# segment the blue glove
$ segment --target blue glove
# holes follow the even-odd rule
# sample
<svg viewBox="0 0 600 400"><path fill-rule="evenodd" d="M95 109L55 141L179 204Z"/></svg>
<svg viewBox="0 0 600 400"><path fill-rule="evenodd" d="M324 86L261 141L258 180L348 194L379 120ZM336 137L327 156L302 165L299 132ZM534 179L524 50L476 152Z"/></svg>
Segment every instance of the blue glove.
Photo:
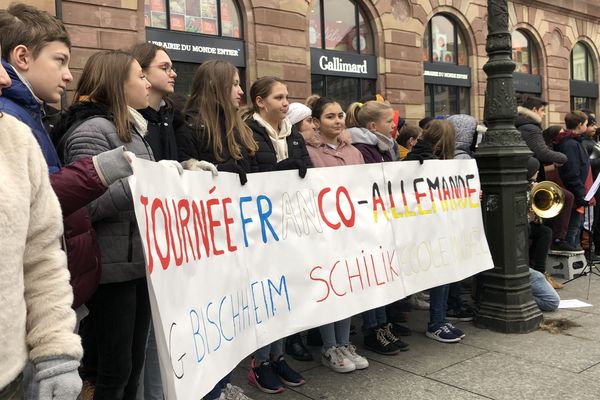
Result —
<svg viewBox="0 0 600 400"><path fill-rule="evenodd" d="M39 399L58 400L76 400L81 392L82 386L82 382L78 372L80 362L66 357L64 358L57 358L45 360L35 363L36 372L35 379L38 383L39 387Z"/></svg>

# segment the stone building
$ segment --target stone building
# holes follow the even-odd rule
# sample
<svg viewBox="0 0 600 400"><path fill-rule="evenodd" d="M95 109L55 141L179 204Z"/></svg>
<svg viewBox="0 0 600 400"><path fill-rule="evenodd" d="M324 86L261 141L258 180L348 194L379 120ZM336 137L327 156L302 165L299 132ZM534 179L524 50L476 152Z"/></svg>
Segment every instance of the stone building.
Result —
<svg viewBox="0 0 600 400"><path fill-rule="evenodd" d="M72 66L76 79L88 56L99 49L125 48L138 41L149 40L167 47L179 76L177 86L180 91L187 92L196 65L214 57L229 60L238 67L246 86L259 76L275 75L287 80L291 98L302 99L313 93L325 94L346 103L379 92L400 110L401 115L413 121L427 115L441 115L462 112L482 118L486 77L482 67L487 59L485 49L487 0L121 0L24 0L62 18L70 31L74 45ZM513 58L516 62L515 87L518 92L536 94L550 101L546 123L559 123L567 110L584 106L598 112L598 82L600 77L600 4L597 0L514 0L509 3L510 25L513 35ZM0 0L4 8L10 1Z"/></svg>

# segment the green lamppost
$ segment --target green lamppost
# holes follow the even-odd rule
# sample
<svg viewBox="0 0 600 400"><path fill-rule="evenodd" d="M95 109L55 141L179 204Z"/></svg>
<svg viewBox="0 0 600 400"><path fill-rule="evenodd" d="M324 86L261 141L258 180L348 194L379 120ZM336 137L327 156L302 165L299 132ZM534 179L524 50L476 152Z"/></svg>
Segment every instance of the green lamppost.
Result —
<svg viewBox="0 0 600 400"><path fill-rule="evenodd" d="M541 313L532 298L529 280L528 260L527 191L526 171L527 159L531 154L514 125L516 105L512 74L516 66L511 59L512 46L510 33L508 29L508 0L488 0L488 33L486 47L489 59L483 68L487 76L484 117L488 125L488 129L476 153L483 191L482 207L486 234L494 262L494 268L481 274L477 281L478 290L475 325L506 333L524 333L536 329L541 319Z"/></svg>

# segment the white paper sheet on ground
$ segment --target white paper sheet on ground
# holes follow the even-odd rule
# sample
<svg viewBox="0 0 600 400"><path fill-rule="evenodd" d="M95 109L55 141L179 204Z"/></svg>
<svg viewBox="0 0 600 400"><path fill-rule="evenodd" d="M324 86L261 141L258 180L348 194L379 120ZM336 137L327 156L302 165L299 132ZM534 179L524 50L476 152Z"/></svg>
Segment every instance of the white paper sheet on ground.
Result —
<svg viewBox="0 0 600 400"><path fill-rule="evenodd" d="M593 305L584 302L577 299L571 299L567 300L561 300L558 308L575 308L590 307Z"/></svg>

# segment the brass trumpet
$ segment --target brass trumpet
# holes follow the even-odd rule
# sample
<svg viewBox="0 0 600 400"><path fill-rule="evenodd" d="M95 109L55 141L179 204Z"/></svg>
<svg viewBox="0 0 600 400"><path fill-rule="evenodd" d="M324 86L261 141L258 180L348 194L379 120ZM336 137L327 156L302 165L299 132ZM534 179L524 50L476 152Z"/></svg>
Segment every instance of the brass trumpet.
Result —
<svg viewBox="0 0 600 400"><path fill-rule="evenodd" d="M533 187L530 194L530 208L536 217L533 222L541 223L541 219L547 219L552 218L559 214L564 205L564 194L562 189L555 183L551 181L542 181Z"/></svg>

